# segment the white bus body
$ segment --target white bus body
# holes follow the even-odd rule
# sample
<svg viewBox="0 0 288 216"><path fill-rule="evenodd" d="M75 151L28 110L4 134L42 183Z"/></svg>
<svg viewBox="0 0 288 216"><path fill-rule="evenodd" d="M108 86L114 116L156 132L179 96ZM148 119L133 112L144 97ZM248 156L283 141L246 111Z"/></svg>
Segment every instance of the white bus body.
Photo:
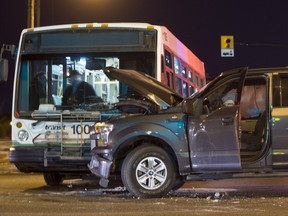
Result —
<svg viewBox="0 0 288 216"><path fill-rule="evenodd" d="M50 26L23 30L21 35L16 62L12 112L12 146L10 150L10 162L14 163L21 172L43 172L47 184L52 185L58 184L65 178L81 176L89 172L87 164L90 160L90 151L89 128L96 121L120 114L109 109L128 95L129 89L116 80L111 80L103 74L102 67L112 67L137 70L151 75L177 91L185 97L202 87L205 83L205 71L203 62L171 33L167 28L143 23L93 23ZM68 73L74 69L78 70L82 75L83 80L92 85L96 93L97 97L86 103L74 105L62 105L63 94L69 85Z"/></svg>

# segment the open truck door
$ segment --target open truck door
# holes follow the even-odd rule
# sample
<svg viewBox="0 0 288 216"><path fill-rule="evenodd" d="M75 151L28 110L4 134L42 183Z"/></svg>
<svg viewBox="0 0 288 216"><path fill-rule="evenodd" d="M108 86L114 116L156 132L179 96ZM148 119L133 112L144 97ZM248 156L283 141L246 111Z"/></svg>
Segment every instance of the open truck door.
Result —
<svg viewBox="0 0 288 216"><path fill-rule="evenodd" d="M189 137L190 157L192 165L192 170L198 171L236 170L241 169L240 150L240 129L239 122L241 117L240 114L240 102L242 89L245 79L247 68L239 69L239 73L229 74L219 79L219 81L207 87L196 100L192 98L190 102L188 102L189 98L184 102L188 115L188 128L187 132Z"/></svg>

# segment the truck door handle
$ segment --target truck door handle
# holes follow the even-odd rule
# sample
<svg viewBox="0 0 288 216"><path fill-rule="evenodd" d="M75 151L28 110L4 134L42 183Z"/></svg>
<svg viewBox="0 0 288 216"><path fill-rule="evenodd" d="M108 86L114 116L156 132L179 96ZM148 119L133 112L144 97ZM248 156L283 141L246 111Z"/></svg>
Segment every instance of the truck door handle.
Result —
<svg viewBox="0 0 288 216"><path fill-rule="evenodd" d="M231 117L223 117L222 120L222 124L225 125L229 125L233 124L233 118Z"/></svg>

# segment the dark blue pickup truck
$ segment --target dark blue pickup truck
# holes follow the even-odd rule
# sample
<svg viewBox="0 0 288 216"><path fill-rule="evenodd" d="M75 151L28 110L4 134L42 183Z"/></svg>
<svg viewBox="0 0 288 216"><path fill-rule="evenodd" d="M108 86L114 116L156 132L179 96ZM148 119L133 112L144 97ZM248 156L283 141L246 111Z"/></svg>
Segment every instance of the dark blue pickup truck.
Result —
<svg viewBox="0 0 288 216"><path fill-rule="evenodd" d="M288 68L271 68L255 69L241 68L224 72L199 91L188 98L184 99L172 90L167 88L152 78L134 71L111 69L106 70L110 77L119 79L157 105L158 109L154 107L152 111L147 107L147 112L113 119L101 123L97 123L92 127L90 132L92 156L89 166L90 171L101 178L100 185L107 186L112 175L120 175L124 185L131 194L138 197L159 197L164 196L172 190L181 187L186 180L215 179L238 177L248 174L256 177L259 173L270 176L288 171L288 132Z"/></svg>

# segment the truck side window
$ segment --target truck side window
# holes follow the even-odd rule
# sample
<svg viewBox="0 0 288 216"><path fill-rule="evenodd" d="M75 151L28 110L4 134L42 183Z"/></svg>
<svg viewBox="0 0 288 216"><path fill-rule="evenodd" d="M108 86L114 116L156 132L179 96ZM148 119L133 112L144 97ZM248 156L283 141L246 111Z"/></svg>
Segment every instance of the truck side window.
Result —
<svg viewBox="0 0 288 216"><path fill-rule="evenodd" d="M287 107L288 105L288 74L286 75L277 75L273 76L273 107Z"/></svg>
<svg viewBox="0 0 288 216"><path fill-rule="evenodd" d="M215 89L211 91L204 97L206 102L205 103L209 108L210 113L211 112L221 107L226 106L234 106L235 104L236 96L237 82L227 82L229 83L225 83Z"/></svg>

